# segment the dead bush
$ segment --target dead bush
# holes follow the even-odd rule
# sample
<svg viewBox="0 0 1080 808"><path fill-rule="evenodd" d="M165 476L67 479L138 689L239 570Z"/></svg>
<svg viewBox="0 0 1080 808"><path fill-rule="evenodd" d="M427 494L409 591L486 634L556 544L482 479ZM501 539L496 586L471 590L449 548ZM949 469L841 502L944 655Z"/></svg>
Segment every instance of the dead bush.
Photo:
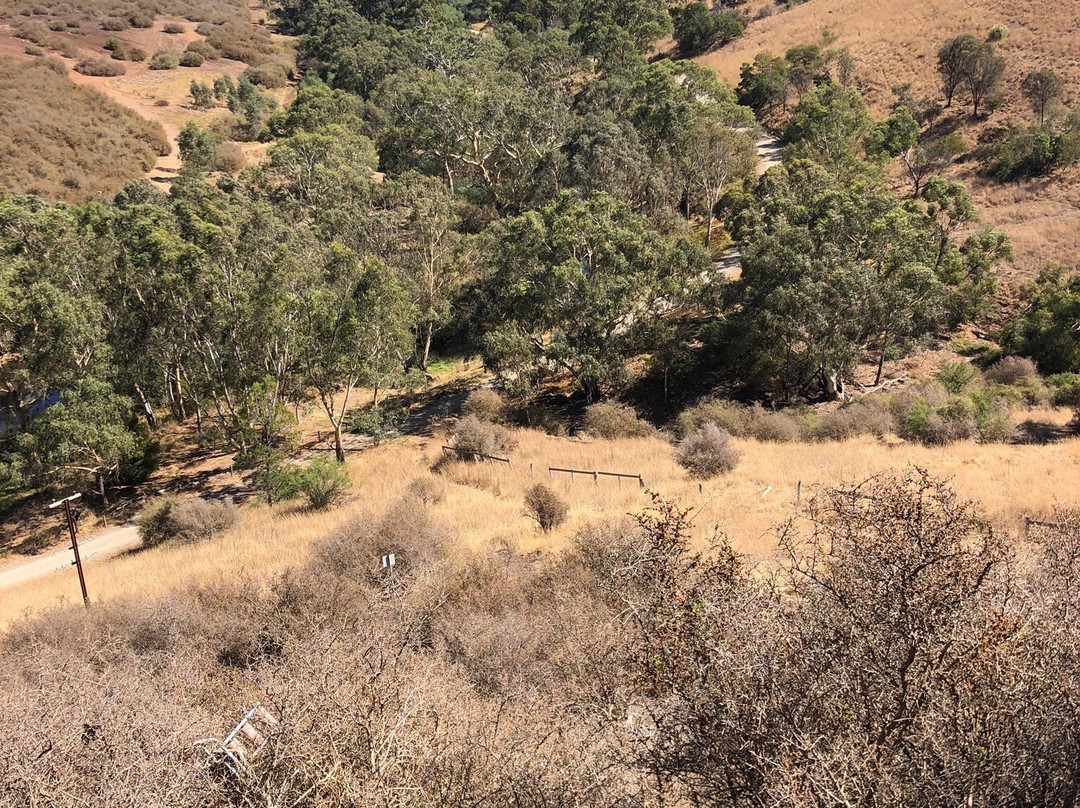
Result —
<svg viewBox="0 0 1080 808"><path fill-rule="evenodd" d="M442 481L429 476L416 478L409 486L408 490L411 495L418 499L426 505L433 505L441 502L445 495L446 487Z"/></svg>
<svg viewBox="0 0 1080 808"><path fill-rule="evenodd" d="M565 522L569 509L568 504L557 495L552 489L541 483L537 483L526 491L524 501L527 515L536 521L544 532L548 532L558 527Z"/></svg>
<svg viewBox="0 0 1080 808"><path fill-rule="evenodd" d="M673 429L677 437L683 438L699 430L708 423L712 423L736 437L756 439L763 442L790 442L799 440L802 436L802 429L798 420L786 413L766 410L759 403L749 407L734 402L710 399L685 410L678 416Z"/></svg>
<svg viewBox="0 0 1080 808"><path fill-rule="evenodd" d="M288 85L289 76L284 66L274 62L268 62L249 67L245 70L243 75L250 79L251 83L266 89L277 89Z"/></svg>
<svg viewBox="0 0 1080 808"><path fill-rule="evenodd" d="M159 50L152 55L149 65L149 70L172 70L179 66L180 62L179 54L174 51L164 50Z"/></svg>
<svg viewBox="0 0 1080 808"><path fill-rule="evenodd" d="M459 450L458 457L467 457L471 455L473 459L480 459L480 455L498 456L510 450L515 444L512 434L505 428L500 425L480 420L476 415L466 415L454 425L451 436L454 447Z"/></svg>
<svg viewBox="0 0 1080 808"><path fill-rule="evenodd" d="M209 500L197 497L179 504L172 508L169 515L176 538L182 541L195 541L208 540L234 526L237 516L236 508L230 500Z"/></svg>
<svg viewBox="0 0 1080 808"><path fill-rule="evenodd" d="M168 541L191 541L208 540L232 526L236 520L236 508L230 500L208 500L198 497L185 501L169 496L154 499L142 509L136 519L139 534L144 546L155 546Z"/></svg>
<svg viewBox="0 0 1080 808"><path fill-rule="evenodd" d="M1036 363L1029 358L1016 356L1009 356L1003 358L986 369L983 373L985 379L990 382L1005 385L1022 385L1040 379Z"/></svg>
<svg viewBox="0 0 1080 808"><path fill-rule="evenodd" d="M234 175L239 173L244 167L246 163L246 157L240 145L232 141L227 141L220 144L218 148L218 155L217 170Z"/></svg>
<svg viewBox="0 0 1080 808"><path fill-rule="evenodd" d="M738 466L739 454L731 444L731 435L713 423L708 423L679 442L676 454L677 461L695 477L708 478L732 471Z"/></svg>
<svg viewBox="0 0 1080 808"><path fill-rule="evenodd" d="M605 439L634 438L645 437L655 434L655 427L641 419L632 407L618 402L608 401L594 404L586 408L582 426L583 431L590 436Z"/></svg>
<svg viewBox="0 0 1080 808"><path fill-rule="evenodd" d="M475 416L481 420L496 423L503 423L507 410L507 403L503 396L490 388L481 388L471 392L462 405L462 416Z"/></svg>
<svg viewBox="0 0 1080 808"><path fill-rule="evenodd" d="M884 402L877 399L861 399L831 412L825 415L815 427L813 431L813 439L824 441L841 441L861 435L873 435L879 438L896 430L894 419Z"/></svg>
<svg viewBox="0 0 1080 808"><path fill-rule="evenodd" d="M202 56L204 60L213 60L219 58L219 53L214 47L204 40L193 40L186 45L185 53L194 53Z"/></svg>
<svg viewBox="0 0 1080 808"><path fill-rule="evenodd" d="M121 64L99 58L93 57L78 61L74 67L75 72L88 76L101 77L114 77L126 74L126 68ZM116 54L120 51L114 51L114 59Z"/></svg>

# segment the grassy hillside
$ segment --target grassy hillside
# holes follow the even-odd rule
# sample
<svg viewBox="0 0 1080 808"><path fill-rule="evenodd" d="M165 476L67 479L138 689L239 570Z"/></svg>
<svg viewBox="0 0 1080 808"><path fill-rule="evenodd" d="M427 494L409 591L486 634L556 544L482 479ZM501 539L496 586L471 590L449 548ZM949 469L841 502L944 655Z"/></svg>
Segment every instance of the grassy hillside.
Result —
<svg viewBox="0 0 1080 808"><path fill-rule="evenodd" d="M986 517L999 529L1015 536L1022 532L1023 514L1048 514L1080 473L1080 438L1046 445L994 445L959 443L943 449L862 438L839 443L783 444L736 441L743 458L738 468L723 478L699 484L675 463L670 444L658 438L584 441L519 430L511 469L466 463L453 464L441 473L431 472L444 440L411 438L371 449L349 459L355 486L350 502L337 510L311 513L292 505L244 508L238 527L211 543L165 546L87 565L88 585L94 600L163 595L187 586L249 575L261 580L307 561L312 543L333 534L360 513L386 514L416 480L427 480L442 498L431 506L432 516L460 536L460 548L485 554L502 548L521 553L558 551L585 526L597 520L619 519L647 506L649 489L677 500L693 514L695 541L703 547L718 529L730 537L736 549L751 556L770 556L778 550L772 526L796 513L795 498L799 481L806 499L820 486L850 483L892 469L915 465L951 481L959 494L981 501ZM39 609L79 597L74 574L62 573L5 591L0 599L0 626L30 609ZM538 480L548 484L571 505L568 522L547 535L523 513L524 491ZM548 466L642 473L646 490L635 482L560 476L549 479Z"/></svg>
<svg viewBox="0 0 1080 808"><path fill-rule="evenodd" d="M151 169L159 155L168 153L170 146L163 128L114 103L101 93L72 83L61 66L45 60L19 64L0 59L0 184L15 192L33 191L49 198L79 200L98 193L114 193L129 179Z"/></svg>
<svg viewBox="0 0 1080 808"><path fill-rule="evenodd" d="M1008 28L1008 36L995 45L1008 64L1002 84L1004 103L987 121L974 123L957 109L957 124L972 146L983 127L1030 123L1033 116L1018 87L1025 73L1049 66L1064 78L1064 103L1072 107L1080 98L1080 60L1075 52L1080 23L1074 5L1046 0L929 0L919 3L867 4L858 0L811 0L782 13L775 13L752 22L743 36L725 47L702 56L698 61L712 68L726 81L738 83L740 66L764 49L780 55L794 45L820 42L827 28L832 48L848 47L856 63L856 83L877 116L885 114L892 99L891 87L909 83L916 97L942 98L936 66L936 51L945 39L967 33L982 37L995 25ZM1016 254L1014 265L1003 270L1006 297L1051 259L1073 264L1080 247L1080 171L1071 169L1053 176L1005 185L978 177L969 163L955 166L952 173L967 184L985 220L1011 234Z"/></svg>

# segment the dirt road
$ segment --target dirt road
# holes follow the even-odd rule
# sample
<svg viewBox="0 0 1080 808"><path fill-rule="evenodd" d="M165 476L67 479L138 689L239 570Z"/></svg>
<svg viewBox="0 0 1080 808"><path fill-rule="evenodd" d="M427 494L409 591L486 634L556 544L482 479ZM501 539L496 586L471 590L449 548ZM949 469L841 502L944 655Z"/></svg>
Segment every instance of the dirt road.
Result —
<svg viewBox="0 0 1080 808"><path fill-rule="evenodd" d="M73 561L73 554L69 546L65 545L46 554L25 562L0 570L0 590L12 587L45 576L71 569ZM79 538L80 554L85 565L92 567L94 562L114 556L139 545L140 541L136 527L132 525L125 525L87 536ZM71 570L71 575L75 578L75 571Z"/></svg>

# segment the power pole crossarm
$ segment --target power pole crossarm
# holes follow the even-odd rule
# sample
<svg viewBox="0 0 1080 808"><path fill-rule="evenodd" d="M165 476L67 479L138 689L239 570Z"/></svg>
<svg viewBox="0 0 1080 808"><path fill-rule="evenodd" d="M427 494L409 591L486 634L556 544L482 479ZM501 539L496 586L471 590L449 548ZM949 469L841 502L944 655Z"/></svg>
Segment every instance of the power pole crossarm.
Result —
<svg viewBox="0 0 1080 808"><path fill-rule="evenodd" d="M50 510L63 505L72 544L71 548L74 554L74 564L77 568L81 591L85 607L89 608L89 601L81 559L78 548L75 524L71 508L71 502L79 499L82 495L78 493L52 503L48 506Z"/></svg>

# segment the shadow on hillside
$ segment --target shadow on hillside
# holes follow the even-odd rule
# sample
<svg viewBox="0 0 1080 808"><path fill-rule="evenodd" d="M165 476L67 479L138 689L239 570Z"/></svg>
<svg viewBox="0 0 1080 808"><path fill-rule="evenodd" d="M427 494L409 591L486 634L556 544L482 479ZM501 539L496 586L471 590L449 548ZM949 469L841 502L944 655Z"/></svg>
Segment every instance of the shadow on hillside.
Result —
<svg viewBox="0 0 1080 808"><path fill-rule="evenodd" d="M1045 422L1027 421L1018 424L1013 442L1017 444L1038 445L1044 445L1054 443L1077 436L1080 432L1080 424L1075 420L1066 425L1062 425Z"/></svg>

